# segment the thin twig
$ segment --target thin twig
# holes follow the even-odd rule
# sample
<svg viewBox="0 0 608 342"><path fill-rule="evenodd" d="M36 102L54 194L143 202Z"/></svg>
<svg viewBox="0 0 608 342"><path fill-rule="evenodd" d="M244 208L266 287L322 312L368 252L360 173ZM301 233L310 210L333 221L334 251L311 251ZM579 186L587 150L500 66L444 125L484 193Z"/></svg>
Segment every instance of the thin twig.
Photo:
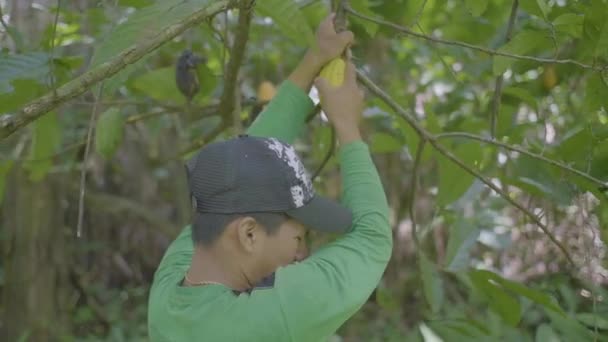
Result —
<svg viewBox="0 0 608 342"><path fill-rule="evenodd" d="M100 65L59 87L56 92L51 92L30 102L24 106L18 114L8 114L0 116L0 140L4 139L10 135L66 101L82 94L98 83L116 74L127 66L136 62L168 41L201 22L214 13L233 7L236 1L232 0L220 0L211 3L175 24L169 26L161 30L150 39L141 41L131 46L109 61Z"/></svg>
<svg viewBox="0 0 608 342"><path fill-rule="evenodd" d="M225 73L223 93L220 100L219 113L222 119L230 123L234 123L234 119L233 115L236 106L235 104L238 84L239 71L243 61L249 36L250 25L253 15L253 10L252 6L255 1L249 0L241 0L239 7L238 25L236 29L235 38L231 48L230 57Z"/></svg>
<svg viewBox="0 0 608 342"><path fill-rule="evenodd" d="M81 238L83 220L84 210L84 199L86 188L86 167L88 159L95 122L98 107L97 102L95 102L91 114L89 122L88 131L86 140L85 149L81 171L80 184L78 213L77 232L77 238ZM103 82L99 88L98 93L96 97L97 101L102 96L103 86Z"/></svg>
<svg viewBox="0 0 608 342"><path fill-rule="evenodd" d="M403 117L416 131L422 140L428 140L431 145L439 152L468 173L477 178L493 190L509 203L526 214L549 238L564 254L568 261L575 267L575 264L572 258L564 246L555 237L541 221L532 213L520 204L511 198L509 194L499 188L489 180L478 172L472 169L437 142L436 138L432 134L427 131L415 120L394 100L385 92L376 85L359 70L357 70L358 79L373 93L381 99L399 115Z"/></svg>
<svg viewBox="0 0 608 342"><path fill-rule="evenodd" d="M422 39L448 45L458 46L482 52L494 56L496 55L506 57L524 60L534 61L542 63L573 64L585 69L598 70L608 70L608 65L603 65L597 66L585 64L575 60L569 59L553 59L536 57L509 53L467 43L458 41L447 40L415 32L407 28L381 19L377 19L357 12L351 8L347 8L347 11L356 17L373 22L380 25L390 27L402 33Z"/></svg>
<svg viewBox="0 0 608 342"><path fill-rule="evenodd" d="M58 22L61 5L61 0L57 0L57 8L55 14L54 22L52 31L51 40L51 45L49 63L49 69L51 85L52 90L56 96L56 87L54 67L55 40L56 38L56 30Z"/></svg>
<svg viewBox="0 0 608 342"><path fill-rule="evenodd" d="M426 144L427 140L423 139L420 139L418 146L414 163L413 170L412 178L410 188L410 202L409 209L410 217L412 224L412 235L415 246L417 251L419 248L419 241L417 231L417 225L415 211L414 209L416 192L417 192L418 180L418 176L420 163L422 156L423 151Z"/></svg>
<svg viewBox="0 0 608 342"><path fill-rule="evenodd" d="M321 172L324 168L331 158L334 152L336 144L336 134L335 129L332 125L331 129L330 138L330 146L321 164L320 165L314 173L311 179L312 183L319 176Z"/></svg>
<svg viewBox="0 0 608 342"><path fill-rule="evenodd" d="M492 106L490 127L491 137L494 138L496 137L496 133L497 121L499 113L502 95L503 86L504 80L504 73L496 77L494 95L492 101ZM518 0L514 0L513 3L509 20L505 39L505 43L507 43L511 40L513 31L515 24L516 15L518 10L519 2Z"/></svg>
<svg viewBox="0 0 608 342"><path fill-rule="evenodd" d="M437 55L445 69L447 69L450 74L453 78L455 82L460 83L454 71L447 63L443 57L440 53L438 49L435 48L435 44L431 42L430 44L433 49L433 50ZM419 30L424 34L426 34L425 33L422 27L421 27L418 23L416 24Z"/></svg>
<svg viewBox="0 0 608 342"><path fill-rule="evenodd" d="M509 150L514 151L554 166L583 178L598 185L600 187L604 187L608 186L608 183L598 179L582 171L573 168L563 163L553 160L519 147L500 142L496 140L464 132L449 132L435 135L435 139L452 138L464 138L474 140L501 147Z"/></svg>
<svg viewBox="0 0 608 342"><path fill-rule="evenodd" d="M427 3L427 0L424 0L423 4L420 7L414 19L414 20L410 26L411 27L416 26L424 33L420 25L419 26L419 21L421 17L425 7Z"/></svg>

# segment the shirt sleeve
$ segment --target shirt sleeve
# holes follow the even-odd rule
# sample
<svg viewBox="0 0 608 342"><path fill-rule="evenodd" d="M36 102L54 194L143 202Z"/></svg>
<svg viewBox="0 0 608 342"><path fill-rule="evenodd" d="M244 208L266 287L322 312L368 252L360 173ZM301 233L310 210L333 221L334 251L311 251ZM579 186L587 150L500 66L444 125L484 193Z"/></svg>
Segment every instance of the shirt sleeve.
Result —
<svg viewBox="0 0 608 342"><path fill-rule="evenodd" d="M371 158L368 147L363 141L356 141L342 147L339 153L343 183L343 203L353 211L353 227L350 232L316 252L303 262L281 268L277 272L275 287L290 336L292 341L322 341L330 336L363 305L379 282L390 258L392 249L392 232L388 218L389 209L384 191L379 176Z"/></svg>
<svg viewBox="0 0 608 342"><path fill-rule="evenodd" d="M263 137L274 137L287 143L292 144L301 131L304 125L307 116L314 108L314 103L304 91L289 80L285 80L278 89L277 93L247 130L248 135Z"/></svg>

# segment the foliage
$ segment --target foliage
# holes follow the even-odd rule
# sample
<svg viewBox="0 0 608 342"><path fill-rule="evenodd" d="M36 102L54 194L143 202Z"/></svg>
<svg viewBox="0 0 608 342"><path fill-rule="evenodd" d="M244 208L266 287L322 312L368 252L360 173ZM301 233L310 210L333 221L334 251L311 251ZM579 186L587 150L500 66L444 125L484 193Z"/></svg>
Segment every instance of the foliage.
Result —
<svg viewBox="0 0 608 342"><path fill-rule="evenodd" d="M513 1L501 0L352 0L348 19L358 40L352 48L355 64L404 110L399 114L370 90L363 126L391 204L396 235L394 255L381 285L363 309L340 329L339 336L367 341L431 341L433 335L446 341L492 340L511 341L608 341L608 250L608 22L608 0L520 0L510 24ZM41 186L51 183L50 175L61 175L69 190L65 197L65 227L76 227L80 167L88 167L86 216L89 236L85 242L68 240L66 266L80 277L90 279L70 309L69 339L124 341L145 339L147 294L156 265L176 229L188 221L188 198L177 179L183 179L180 150L222 127L213 112L224 87L223 78L237 19L236 10L227 10L171 40L102 83L104 92L96 102L97 87L50 112L0 144L0 204L12 201L4 195L12 173L23 170ZM0 115L18 115L20 107L96 66L105 63L184 19L209 1L120 0L89 4L83 9L67 1L36 19L44 25L40 42L23 28L31 23L9 20L0 34L3 50L0 54ZM247 104L260 84L280 85L313 40L315 26L328 13L329 1L258 0L241 71L242 121L220 132L217 139L233 135L251 120L256 107ZM189 104L175 86L175 61L185 48L207 58L197 72L202 91ZM331 132L322 116L313 119L297 145L311 170L321 164L330 146ZM327 195L338 195L337 160L332 156L314 186ZM82 161L91 112L97 109L90 160ZM416 155L422 140L411 120L430 135L416 164ZM104 200L100 194L114 195L131 203L126 216L118 201ZM555 235L576 264L573 268L564 254L545 233ZM149 227L158 216L167 222L167 230ZM483 175L502 192L489 189L472 171ZM459 165L447 157L435 144L463 162ZM530 217L537 217L548 230L543 233ZM361 16L384 20L400 27L394 28ZM525 211L513 207L508 200L521 204Z"/></svg>

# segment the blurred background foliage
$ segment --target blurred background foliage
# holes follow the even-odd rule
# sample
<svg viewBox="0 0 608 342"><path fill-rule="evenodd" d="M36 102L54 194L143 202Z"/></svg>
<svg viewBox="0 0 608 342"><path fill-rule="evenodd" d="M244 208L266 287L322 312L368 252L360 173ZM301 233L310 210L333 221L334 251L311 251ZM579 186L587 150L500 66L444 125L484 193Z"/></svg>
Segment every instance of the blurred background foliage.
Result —
<svg viewBox="0 0 608 342"><path fill-rule="evenodd" d="M368 92L364 128L389 199L395 239L394 254L381 283L362 310L337 331L335 341L608 341L608 257L605 245L608 238L608 23L607 0L351 0L348 19L357 39L352 54L358 68L404 109L399 114L372 92ZM0 277L0 328L7 341L146 341L147 290L166 247L190 219L191 209L184 177L183 161L205 141L233 136L246 128L302 56L320 20L329 12L330 1L257 0L238 80L236 115L228 120L218 115L218 104L225 87L224 79L238 20L237 1L223 1L232 7L183 32L117 73L1 140L0 149L1 252ZM113 61L120 53L183 21L211 1L185 0L0 0L0 123L10 121L28 103L96 67ZM296 144L310 171L319 168L331 145L331 132L322 114L312 119ZM201 88L189 102L176 87L175 67L180 54L187 49L206 60L195 68ZM320 193L339 196L339 167L332 156L314 183ZM420 138L407 120L412 118L464 163L459 167L428 142L415 163ZM477 171L502 192L491 190L465 169ZM498 142L530 151L533 156L497 146ZM360 15L394 24L390 26L365 19ZM316 236L315 247L329 238ZM494 140L488 143L461 133ZM515 208L506 199L515 200L522 208ZM548 233L564 247L559 249Z"/></svg>

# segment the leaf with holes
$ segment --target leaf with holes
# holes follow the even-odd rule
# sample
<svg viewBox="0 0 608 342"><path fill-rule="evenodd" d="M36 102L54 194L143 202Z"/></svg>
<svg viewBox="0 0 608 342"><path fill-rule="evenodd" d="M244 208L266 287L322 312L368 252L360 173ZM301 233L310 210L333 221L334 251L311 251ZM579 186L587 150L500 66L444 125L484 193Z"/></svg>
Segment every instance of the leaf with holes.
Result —
<svg viewBox="0 0 608 342"><path fill-rule="evenodd" d="M99 116L95 130L95 147L97 152L106 159L110 159L114 154L122 142L125 123L125 118L116 107L111 107Z"/></svg>
<svg viewBox="0 0 608 342"><path fill-rule="evenodd" d="M281 32L295 42L302 44L307 44L312 45L315 43L313 30L308 24L306 18L299 8L298 4L292 0L256 0L255 11L261 15L271 18Z"/></svg>
<svg viewBox="0 0 608 342"><path fill-rule="evenodd" d="M33 139L28 160L24 167L30 172L30 179L35 182L42 180L46 175L53 165L53 161L52 157L61 141L61 131L59 122L55 112L49 112L38 119L33 123L34 129Z"/></svg>

